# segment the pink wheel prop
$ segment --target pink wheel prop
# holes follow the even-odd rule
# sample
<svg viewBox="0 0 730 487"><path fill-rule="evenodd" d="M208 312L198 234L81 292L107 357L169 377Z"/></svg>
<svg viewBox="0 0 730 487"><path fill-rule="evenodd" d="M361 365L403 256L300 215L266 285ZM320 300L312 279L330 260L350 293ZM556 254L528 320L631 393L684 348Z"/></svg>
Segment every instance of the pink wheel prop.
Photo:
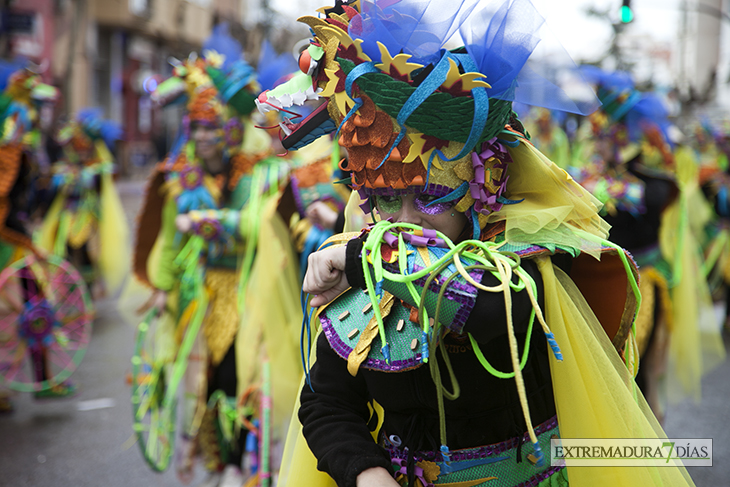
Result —
<svg viewBox="0 0 730 487"><path fill-rule="evenodd" d="M28 256L5 268L0 275L0 385L16 390L28 392L45 390L66 380L78 367L90 342L93 311L87 288L80 274L66 261L53 256L41 261L34 256Z"/></svg>

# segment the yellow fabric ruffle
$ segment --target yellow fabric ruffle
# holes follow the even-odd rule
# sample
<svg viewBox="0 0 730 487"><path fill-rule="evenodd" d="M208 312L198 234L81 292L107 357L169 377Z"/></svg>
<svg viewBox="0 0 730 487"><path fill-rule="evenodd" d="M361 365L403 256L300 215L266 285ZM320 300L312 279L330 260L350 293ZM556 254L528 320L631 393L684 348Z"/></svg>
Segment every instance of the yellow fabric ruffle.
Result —
<svg viewBox="0 0 730 487"><path fill-rule="evenodd" d="M569 174L550 161L529 143L521 142L517 147L508 149L514 161L508 167L507 198L514 200L523 200L518 204L504 205L500 211L491 213L487 218L487 223L506 222L506 241L530 243L548 246L553 245L576 248L597 258L600 254L600 245L576 236L572 229L576 228L603 239L607 237L610 225L597 214L602 206L599 201L572 179Z"/></svg>
<svg viewBox="0 0 730 487"><path fill-rule="evenodd" d="M301 485L301 480L305 478L307 487L337 487L335 481L327 474L317 469L317 461L310 449L302 432L302 426L296 413L300 407L300 401L297 395L289 427L282 457L282 461L277 486L282 487L296 487ZM299 385L299 391L306 384L303 375ZM314 352L311 357L317 357Z"/></svg>
<svg viewBox="0 0 730 487"><path fill-rule="evenodd" d="M365 215L359 206L364 202L360 197L358 191L352 191L345 208L345 223L343 232L358 232L366 226L367 224L372 222L372 219L370 215Z"/></svg>
<svg viewBox="0 0 730 487"><path fill-rule="evenodd" d="M237 287L238 275L233 269L207 268L205 275L205 285L211 298L207 315L204 320L203 327L203 332L209 352L210 359L213 366L217 366L222 360L230 347L233 343L238 330L239 318L237 306Z"/></svg>
<svg viewBox="0 0 730 487"><path fill-rule="evenodd" d="M129 272L129 265L131 257L131 251L129 233L129 227L122 203L111 174L106 172L100 174L101 180L100 203L100 219L98 223L99 243L99 255L98 264L106 286L107 293L114 294L121 286Z"/></svg>
<svg viewBox="0 0 730 487"><path fill-rule="evenodd" d="M66 194L61 190L54 199L46 215L40 228L34 236L34 243L43 249L50 253L54 252L57 231L58 231L61 214L65 207Z"/></svg>
<svg viewBox="0 0 730 487"><path fill-rule="evenodd" d="M88 209L80 209L72 214L70 226L67 238L67 242L70 247L74 249L78 249L88 242L96 232L96 227L97 221Z"/></svg>

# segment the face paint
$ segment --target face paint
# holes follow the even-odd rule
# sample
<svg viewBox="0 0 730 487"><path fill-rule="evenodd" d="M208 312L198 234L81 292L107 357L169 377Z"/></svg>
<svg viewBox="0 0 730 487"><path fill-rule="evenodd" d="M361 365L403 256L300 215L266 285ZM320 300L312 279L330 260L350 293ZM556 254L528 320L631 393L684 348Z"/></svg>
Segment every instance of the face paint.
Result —
<svg viewBox="0 0 730 487"><path fill-rule="evenodd" d="M443 213L450 210L456 203L456 201L447 201L429 205L431 203L439 198L433 195L421 194L414 199L414 208L421 213L428 215L435 215Z"/></svg>
<svg viewBox="0 0 730 487"><path fill-rule="evenodd" d="M375 198L375 204L379 211L390 214L398 212L402 206L402 201L400 196L386 195L376 195Z"/></svg>
<svg viewBox="0 0 730 487"><path fill-rule="evenodd" d="M437 215L450 210L455 206L456 202L452 201L441 202L436 204L431 204L436 200L440 198L438 196L426 194L421 194L414 198L413 203L415 210L426 215ZM402 201L401 196L395 195L379 195L375 197L375 204L379 211L390 214L400 211L402 207Z"/></svg>

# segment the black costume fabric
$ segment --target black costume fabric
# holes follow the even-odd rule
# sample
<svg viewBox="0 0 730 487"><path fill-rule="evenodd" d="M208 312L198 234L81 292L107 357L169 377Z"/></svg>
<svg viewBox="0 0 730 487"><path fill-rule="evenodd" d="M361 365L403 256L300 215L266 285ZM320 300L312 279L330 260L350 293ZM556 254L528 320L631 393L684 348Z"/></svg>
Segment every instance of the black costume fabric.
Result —
<svg viewBox="0 0 730 487"><path fill-rule="evenodd" d="M317 360L311 370L311 388L305 385L302 391L299 415L308 444L318 460L318 468L328 473L342 487L354 487L358 473L372 467L391 468L391 460L387 452L373 441L368 424L374 424L367 403L375 399L387 412L380 435L395 436L412 451L434 451L439 449L439 420L435 387L428 368L423 366L403 372L391 373L361 368L354 378L347 371L346 362L334 352L322 333L317 344ZM511 370L503 294L480 291L462 335L447 334L444 341L456 377L469 378L460 382L461 394L455 401L446 401L446 428L449 446L453 449L469 448L491 444L522 435L526 429L514 381L496 378L483 368L473 352L467 333L471 333L492 365L499 370ZM555 411L547 345L544 335L533 327L528 360L523 371L533 424L538 424L554 416ZM531 307L527 292L512 293L514 324L520 350L524 345ZM543 305L543 287L541 278L534 262L525 259L522 265L537 283L539 302ZM437 353L444 386L453 391L445 365ZM496 285L496 278L487 272L481 283L488 286ZM558 259L568 268L571 259ZM348 251L349 260L354 252Z"/></svg>

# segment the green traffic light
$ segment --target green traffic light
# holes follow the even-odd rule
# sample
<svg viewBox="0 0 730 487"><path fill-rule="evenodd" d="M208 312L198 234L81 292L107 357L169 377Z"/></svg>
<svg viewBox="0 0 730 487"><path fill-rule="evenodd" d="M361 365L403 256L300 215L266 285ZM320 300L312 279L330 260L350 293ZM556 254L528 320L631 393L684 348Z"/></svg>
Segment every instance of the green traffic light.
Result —
<svg viewBox="0 0 730 487"><path fill-rule="evenodd" d="M631 7L625 5L621 7L620 14L621 22L624 23L628 23L632 22L634 16Z"/></svg>

